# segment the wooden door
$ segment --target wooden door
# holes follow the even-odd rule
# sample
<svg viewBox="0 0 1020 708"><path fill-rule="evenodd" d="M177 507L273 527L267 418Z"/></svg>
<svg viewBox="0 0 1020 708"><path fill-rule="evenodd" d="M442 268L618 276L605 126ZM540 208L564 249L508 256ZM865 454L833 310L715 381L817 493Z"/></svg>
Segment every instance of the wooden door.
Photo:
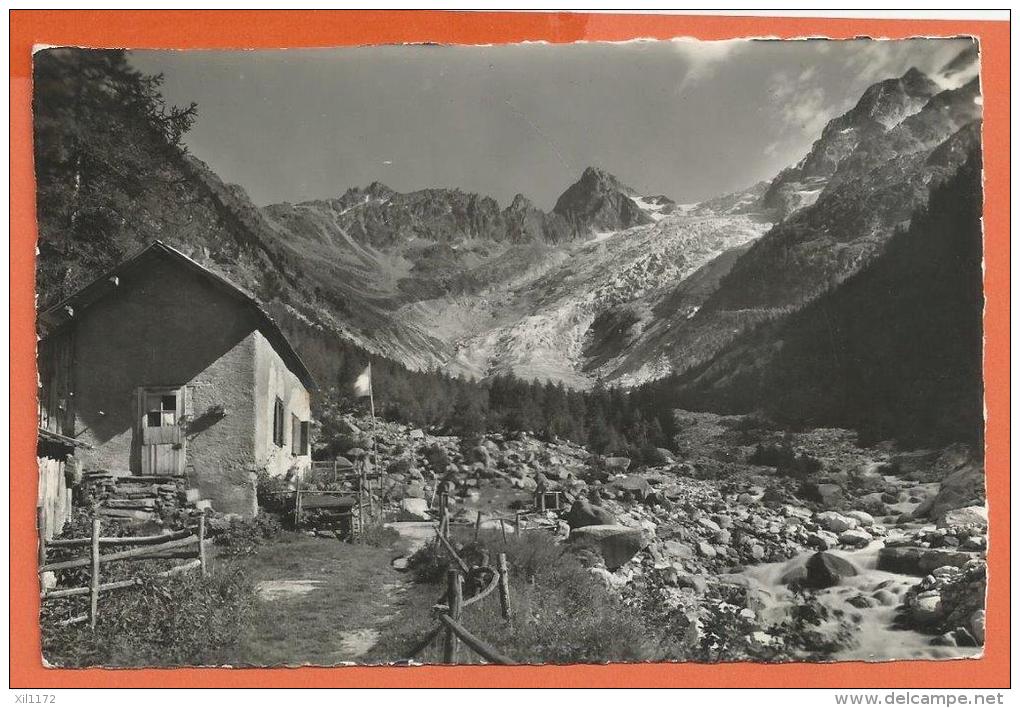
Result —
<svg viewBox="0 0 1020 708"><path fill-rule="evenodd" d="M140 456L142 475L175 476L184 474L186 453L186 439L183 433L181 418L184 414L184 389L164 388L149 388L139 390L138 396L139 406Z"/></svg>

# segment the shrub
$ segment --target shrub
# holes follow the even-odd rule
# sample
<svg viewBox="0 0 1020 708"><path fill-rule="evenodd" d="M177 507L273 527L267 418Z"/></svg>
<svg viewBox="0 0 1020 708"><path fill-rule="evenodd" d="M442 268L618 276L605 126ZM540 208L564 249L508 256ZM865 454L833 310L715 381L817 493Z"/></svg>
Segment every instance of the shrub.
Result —
<svg viewBox="0 0 1020 708"><path fill-rule="evenodd" d="M805 453L796 453L792 446L787 440L780 444L767 444L759 443L748 459L749 464L774 467L779 474L801 479L812 476L822 469L822 463L816 458Z"/></svg>
<svg viewBox="0 0 1020 708"><path fill-rule="evenodd" d="M395 529L388 527L381 523L367 525L356 538L357 543L373 547L382 548L390 547L400 539L400 535Z"/></svg>
<svg viewBox="0 0 1020 708"><path fill-rule="evenodd" d="M408 559L408 568L414 575L416 581L420 583L433 584L441 582L445 576L450 563L449 555L445 549L438 549L434 543L426 543L415 551Z"/></svg>
<svg viewBox="0 0 1020 708"><path fill-rule="evenodd" d="M275 515L263 512L250 519L245 520L233 518L227 526L214 537L215 544L222 548L221 554L228 557L238 557L256 554L264 541L279 535L283 527L279 520Z"/></svg>
<svg viewBox="0 0 1020 708"><path fill-rule="evenodd" d="M228 661L239 642L242 634L251 624L256 602L255 588L240 567L226 567L207 578L196 572L165 578L145 577L139 587L111 592L101 596L97 625L94 633L86 623L60 625L59 619L85 611L86 599L76 598L45 603L41 616L43 656L52 664L65 667L214 665Z"/></svg>
<svg viewBox="0 0 1020 708"><path fill-rule="evenodd" d="M450 463L449 455L444 448L438 445L434 445L425 449L424 454L432 470L437 474L441 475L445 473Z"/></svg>
<svg viewBox="0 0 1020 708"><path fill-rule="evenodd" d="M293 508L293 500L282 492L288 491L286 483L282 477L270 475L265 469L257 469L256 474L256 493L258 506L267 512L278 514L282 514Z"/></svg>

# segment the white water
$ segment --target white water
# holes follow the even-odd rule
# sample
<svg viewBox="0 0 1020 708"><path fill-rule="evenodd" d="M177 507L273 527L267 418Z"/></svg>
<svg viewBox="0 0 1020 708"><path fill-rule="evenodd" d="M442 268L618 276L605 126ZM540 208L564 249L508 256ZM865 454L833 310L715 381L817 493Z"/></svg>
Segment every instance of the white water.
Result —
<svg viewBox="0 0 1020 708"><path fill-rule="evenodd" d="M841 579L840 585L813 592L818 601L828 609L832 618L821 630L836 630L840 619L854 626L854 641L847 647L830 655L833 661L882 661L900 659L933 659L960 658L977 655L981 649L931 646L932 636L915 631L895 628L895 620L906 591L920 580L916 577L877 570L877 558L883 542L877 541L862 549L854 551L827 551L847 560L856 567L858 575ZM781 580L787 573L805 564L814 552L806 552L788 561L749 567L739 577L747 578L750 585L761 590L760 597L765 606L758 614L764 622L780 622L797 600ZM869 599L873 606L858 608L848 602L859 594Z"/></svg>

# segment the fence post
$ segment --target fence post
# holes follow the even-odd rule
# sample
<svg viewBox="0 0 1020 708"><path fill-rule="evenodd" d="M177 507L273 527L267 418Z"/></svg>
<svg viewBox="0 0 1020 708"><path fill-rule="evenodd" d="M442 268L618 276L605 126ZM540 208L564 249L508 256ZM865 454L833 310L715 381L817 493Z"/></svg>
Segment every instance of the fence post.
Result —
<svg viewBox="0 0 1020 708"><path fill-rule="evenodd" d="M448 586L447 595L449 607L449 614L452 619L459 623L461 618L462 604L462 578L459 570L450 568L447 572L447 582ZM451 628L447 628L444 639L443 654L443 664L455 664L459 639Z"/></svg>
<svg viewBox="0 0 1020 708"><path fill-rule="evenodd" d="M475 513L477 513L475 526L474 533L474 542L477 543L478 541L480 531L480 527L482 519L482 515L480 509Z"/></svg>
<svg viewBox="0 0 1020 708"><path fill-rule="evenodd" d="M505 521L501 516L499 520L500 522L500 528L504 545L506 545L507 541L507 537L505 525Z"/></svg>
<svg viewBox="0 0 1020 708"><path fill-rule="evenodd" d="M516 519L516 534L519 535L523 532L523 516L522 512L518 511L515 513Z"/></svg>
<svg viewBox="0 0 1020 708"><path fill-rule="evenodd" d="M338 480L338 460L334 457L333 464L333 481L335 484Z"/></svg>
<svg viewBox="0 0 1020 708"><path fill-rule="evenodd" d="M506 553L499 553L498 558L499 588L502 615L505 620L512 626L510 603L509 574Z"/></svg>
<svg viewBox="0 0 1020 708"><path fill-rule="evenodd" d="M440 531L444 538L449 538L449 520L448 497L448 493L444 492L440 494L441 514Z"/></svg>
<svg viewBox="0 0 1020 708"><path fill-rule="evenodd" d="M201 575L204 577L207 576L207 565L205 543L205 532L206 520L204 512L200 517L199 515L198 524L199 554Z"/></svg>
<svg viewBox="0 0 1020 708"><path fill-rule="evenodd" d="M91 555L90 596L90 611L89 616L90 628L94 630L96 626L98 610L98 604L100 580L100 565L99 542L101 526L101 520L95 517L92 522Z"/></svg>

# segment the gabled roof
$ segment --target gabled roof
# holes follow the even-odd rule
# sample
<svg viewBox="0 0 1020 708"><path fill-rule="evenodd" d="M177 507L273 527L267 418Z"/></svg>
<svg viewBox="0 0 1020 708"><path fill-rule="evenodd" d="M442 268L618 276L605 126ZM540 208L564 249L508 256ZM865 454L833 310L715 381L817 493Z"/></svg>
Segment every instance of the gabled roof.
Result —
<svg viewBox="0 0 1020 708"><path fill-rule="evenodd" d="M64 300L37 316L44 336L73 320L75 313L83 310L116 290L119 277L138 270L150 264L156 259L166 259L181 265L198 274L227 295L235 299L255 314L259 329L290 368L308 389L315 388L315 383L308 369L271 316L263 309L253 297L226 278L207 268L173 247L157 240Z"/></svg>

